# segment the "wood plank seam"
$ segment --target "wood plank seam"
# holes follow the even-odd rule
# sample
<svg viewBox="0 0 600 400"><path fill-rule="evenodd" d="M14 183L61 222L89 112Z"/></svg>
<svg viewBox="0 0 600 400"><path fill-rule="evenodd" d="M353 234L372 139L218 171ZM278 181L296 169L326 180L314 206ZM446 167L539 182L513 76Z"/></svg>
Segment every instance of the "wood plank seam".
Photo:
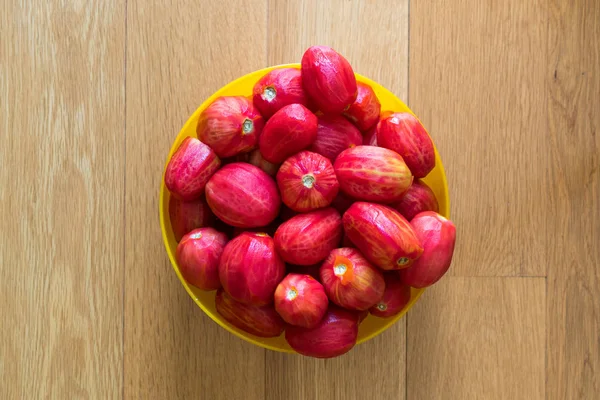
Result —
<svg viewBox="0 0 600 400"><path fill-rule="evenodd" d="M124 19L124 49L123 58L124 72L123 81L124 99L123 124L124 128L123 143L124 164L123 175L123 217L124 221L123 226L123 236L122 279L122 329L121 335L122 347L122 370L121 383L122 381L121 396L122 400L125 400L125 340L126 318L125 312L126 290L126 265L127 261L126 257L127 245L127 159L127 67L128 29L128 0L125 0L124 9L125 18Z"/></svg>

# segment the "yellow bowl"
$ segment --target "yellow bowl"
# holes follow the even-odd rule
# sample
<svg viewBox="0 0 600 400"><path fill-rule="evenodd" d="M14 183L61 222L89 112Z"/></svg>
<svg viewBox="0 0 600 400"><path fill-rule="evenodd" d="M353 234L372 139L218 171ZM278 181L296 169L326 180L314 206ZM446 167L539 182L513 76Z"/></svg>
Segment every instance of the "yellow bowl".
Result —
<svg viewBox="0 0 600 400"><path fill-rule="evenodd" d="M189 285L182 276L175 258L177 243L174 237L169 216L168 207L170 195L164 184L164 179L161 180L159 209L162 234L166 249L174 269L178 277L188 293L202 310L219 325L235 335L253 344L272 350L284 352L294 352L289 346L282 335L276 338L262 338L254 336L236 328L229 323L216 312L214 299L215 291L206 292ZM239 78L231 82L216 92L201 105L187 121L173 143L167 159L167 163L184 138L191 136L196 137L196 126L200 113L219 96L232 96L236 95L251 96L254 84L265 74L272 69L290 67L299 68L300 64L289 64L271 67L255 71ZM415 303L424 291L424 289L412 289L411 299L407 307L398 315L383 319L369 315L360 326L357 344L362 343L378 335L387 329L404 315ZM436 148L436 166L424 180L432 189L435 194L440 206L440 213L449 219L449 199L447 181L442 163ZM381 85L356 73L357 80L372 86L382 106L382 111L413 112L392 93Z"/></svg>

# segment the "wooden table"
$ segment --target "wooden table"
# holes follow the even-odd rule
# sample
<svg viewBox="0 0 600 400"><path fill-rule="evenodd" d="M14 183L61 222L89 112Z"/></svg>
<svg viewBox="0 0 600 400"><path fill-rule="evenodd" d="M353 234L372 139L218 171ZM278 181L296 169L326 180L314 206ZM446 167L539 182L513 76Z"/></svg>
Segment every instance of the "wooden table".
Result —
<svg viewBox="0 0 600 400"><path fill-rule="evenodd" d="M334 0L144 1L140 0L14 1L4 1L0 18L0 228L0 398L5 399L242 399L246 400L339 399L590 399L600 399L600 176L600 2L593 0L438 0ZM232 336L203 315L183 289L172 270L162 244L158 219L158 188L170 143L193 110L211 93L234 78L268 65L297 61L310 44L329 44L349 58L356 71L375 79L404 99L423 121L436 142L447 170L452 200L452 216L458 227L458 243L451 272L389 331L339 359L321 361L262 350Z"/></svg>

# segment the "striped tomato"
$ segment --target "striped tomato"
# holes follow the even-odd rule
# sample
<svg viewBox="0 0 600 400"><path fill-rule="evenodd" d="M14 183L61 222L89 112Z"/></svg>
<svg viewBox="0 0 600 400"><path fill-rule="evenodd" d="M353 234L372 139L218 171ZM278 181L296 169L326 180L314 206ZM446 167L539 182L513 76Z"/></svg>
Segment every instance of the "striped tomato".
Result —
<svg viewBox="0 0 600 400"><path fill-rule="evenodd" d="M345 233L349 238L368 260L384 270L393 270L406 268L423 253L423 248L408 221L399 213L390 207L378 204L362 202L355 202L346 212L343 217L343 222Z"/></svg>
<svg viewBox="0 0 600 400"><path fill-rule="evenodd" d="M393 151L378 147L361 145L342 151L335 161L334 168L342 191L349 196L359 200L389 203L388 202L398 201L411 185L413 180L413 176L401 156Z"/></svg>
<svg viewBox="0 0 600 400"><path fill-rule="evenodd" d="M394 113L382 119L377 126L377 142L379 146L392 150L401 155L412 173L417 178L421 178L426 176L435 166L435 156L433 143L425 129L418 119L412 114L404 112L405 113Z"/></svg>

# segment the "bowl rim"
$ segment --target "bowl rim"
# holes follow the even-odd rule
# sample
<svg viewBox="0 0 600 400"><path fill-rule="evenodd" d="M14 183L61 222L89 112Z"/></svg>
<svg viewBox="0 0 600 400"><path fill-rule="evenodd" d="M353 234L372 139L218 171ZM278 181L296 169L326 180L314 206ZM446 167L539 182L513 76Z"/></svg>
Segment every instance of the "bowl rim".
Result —
<svg viewBox="0 0 600 400"><path fill-rule="evenodd" d="M274 69L287 68L300 68L300 63L286 63L262 68L245 74L229 82L217 90L202 102L188 118L172 142L162 173L159 194L159 215L162 238L172 267L181 283L188 294L206 315L221 327L243 340L266 349L280 352L297 354L292 348L282 348L263 342L259 338L247 333L239 331L220 321L219 317L203 305L199 298L195 295L179 271L174 253L170 248L168 239L166 221L168 217L165 212L166 187L164 183L164 176L169 160L176 149L175 145L182 134L190 129L190 125L197 120L202 111L226 90L246 80L253 75L261 76ZM427 288L419 289L411 288L411 300L400 313L386 319L383 325L357 340L356 346L363 343L379 335L389 328L405 315L414 305ZM437 162L438 160L442 178L443 190L446 201L446 208L439 213L450 219L450 198L445 170L437 149L432 139ZM414 116L418 119L411 109L391 91L373 80L355 72L357 81L365 83L381 91L386 91L397 101L401 104Z"/></svg>

